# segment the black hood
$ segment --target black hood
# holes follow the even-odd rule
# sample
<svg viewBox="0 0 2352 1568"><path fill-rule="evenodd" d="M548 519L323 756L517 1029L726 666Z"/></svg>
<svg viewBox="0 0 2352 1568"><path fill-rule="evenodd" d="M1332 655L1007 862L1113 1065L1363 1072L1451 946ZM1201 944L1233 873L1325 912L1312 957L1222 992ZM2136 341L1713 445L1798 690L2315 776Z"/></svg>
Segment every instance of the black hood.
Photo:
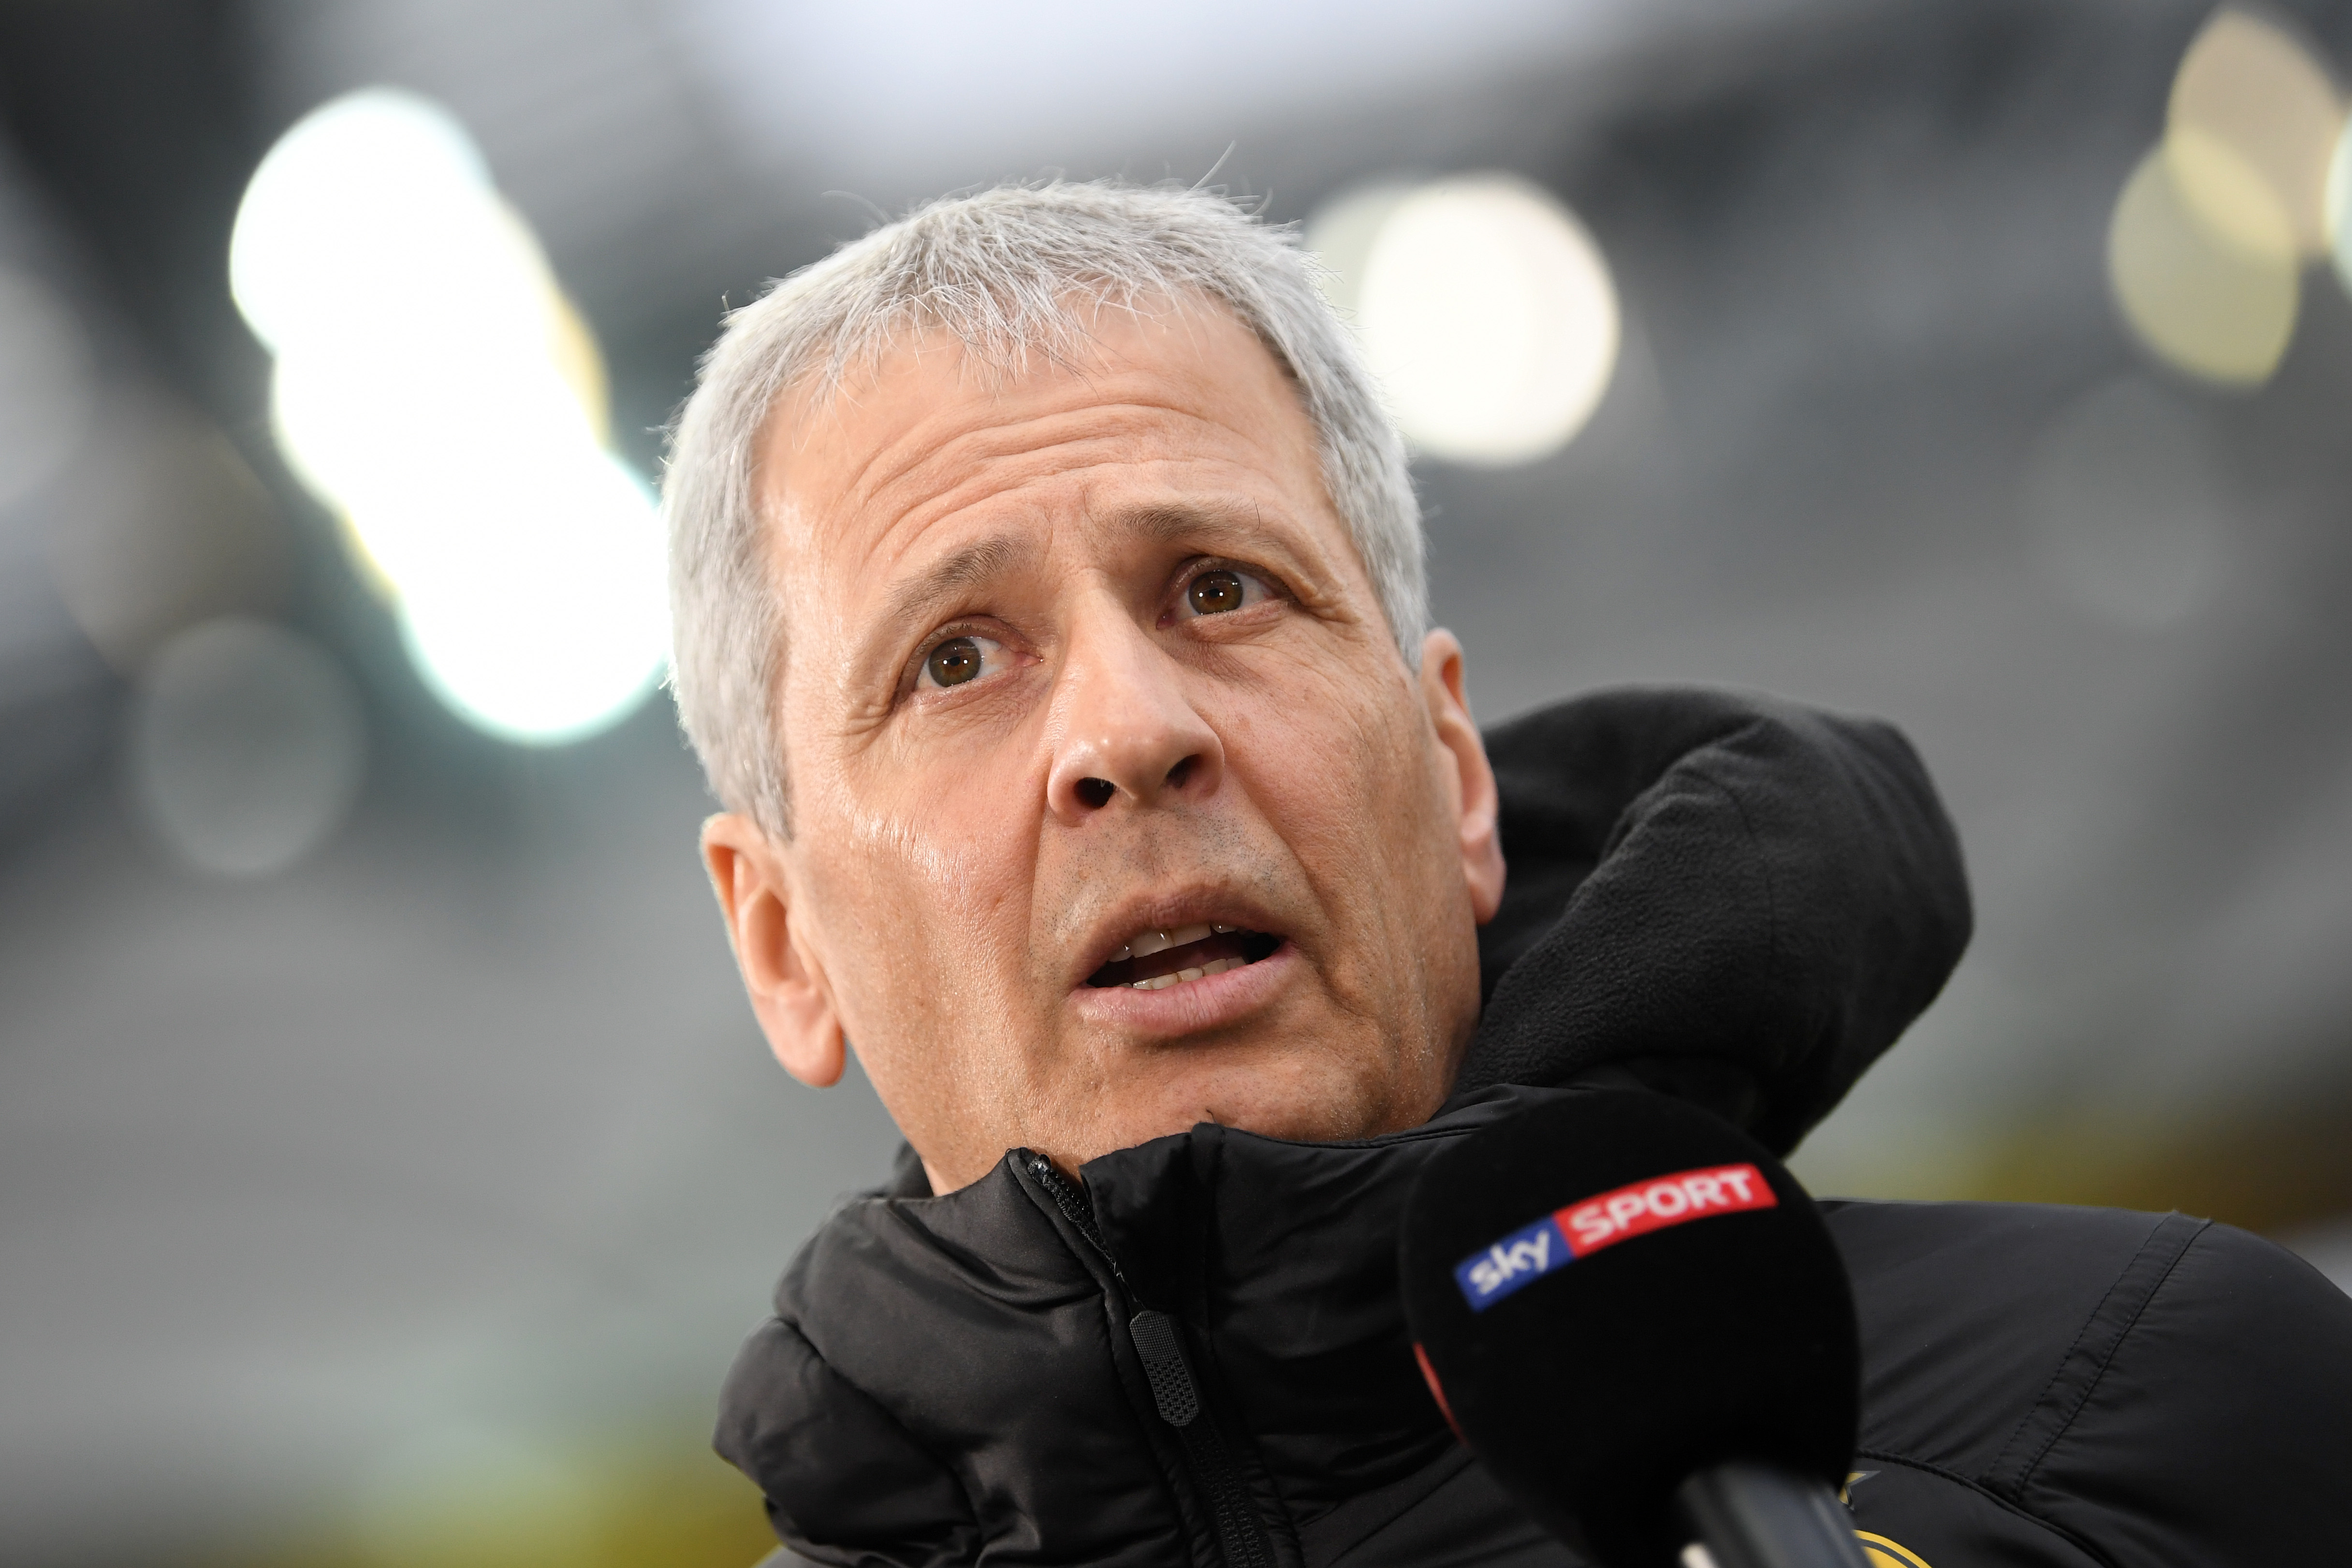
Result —
<svg viewBox="0 0 2352 1568"><path fill-rule="evenodd" d="M1895 728L1758 697L1694 689L1625 689L1562 702L1490 731L1486 742L1498 778L1507 883L1501 910L1480 933L1486 1009L1457 1089L1629 1079L1709 1106L1784 1156L1936 995L1969 940L1972 910L1958 838L1914 750Z"/></svg>
<svg viewBox="0 0 2352 1568"><path fill-rule="evenodd" d="M1559 1562L1559 1549L1506 1503L1451 1436L1418 1380L1396 1294L1393 1234L1406 1190L1429 1153L1511 1110L1584 1083L1643 1084L1706 1101L1785 1150L1933 996L1966 942L1970 917L1956 841L1914 753L1894 731L1754 699L1635 690L1567 702L1494 731L1510 891L1481 939L1489 1001L1454 1100L1423 1128L1352 1143L1294 1143L1206 1125L1090 1162L1076 1185L1020 1150L971 1186L933 1198L910 1158L888 1191L845 1204L800 1253L728 1380L719 1449L761 1485L782 1538L803 1556L839 1565L968 1563L1328 1564L1413 1510L1490 1534L1465 1561ZM1169 1377L1200 1393L1198 1421L1169 1420ZM1391 1530L1388 1544L1415 1562L1433 1557Z"/></svg>

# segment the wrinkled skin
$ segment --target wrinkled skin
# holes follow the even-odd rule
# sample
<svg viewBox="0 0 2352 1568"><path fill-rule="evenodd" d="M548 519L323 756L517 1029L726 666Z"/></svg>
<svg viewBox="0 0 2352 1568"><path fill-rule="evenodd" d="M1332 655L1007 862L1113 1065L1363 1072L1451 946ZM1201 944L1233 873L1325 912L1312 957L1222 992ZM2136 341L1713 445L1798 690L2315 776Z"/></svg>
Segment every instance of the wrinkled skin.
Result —
<svg viewBox="0 0 2352 1568"><path fill-rule="evenodd" d="M951 340L911 342L822 405L788 393L762 436L759 492L789 630L780 702L793 823L784 841L733 813L706 824L703 849L756 1014L781 1063L812 1085L837 1079L847 1038L940 1193L976 1180L1012 1146L1035 1147L1066 1166L1205 1121L1307 1141L1363 1136L1418 1124L1442 1102L1477 1018L1476 924L1491 918L1503 890L1494 779L1465 700L1462 649L1449 632L1430 632L1417 675L1399 655L1367 574L1322 486L1310 425L1293 385L1257 339L1223 310L1195 304L1095 316L1091 362L1004 375L975 370ZM1260 962L1152 992L1087 983L1137 931L1223 921L1283 940Z"/></svg>

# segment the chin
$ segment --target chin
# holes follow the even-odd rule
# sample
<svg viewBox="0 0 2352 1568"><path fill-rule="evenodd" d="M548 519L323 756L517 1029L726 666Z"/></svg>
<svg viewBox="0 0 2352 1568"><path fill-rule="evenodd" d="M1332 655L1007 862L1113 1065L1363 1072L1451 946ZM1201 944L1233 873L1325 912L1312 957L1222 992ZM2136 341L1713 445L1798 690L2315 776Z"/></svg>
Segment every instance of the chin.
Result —
<svg viewBox="0 0 2352 1568"><path fill-rule="evenodd" d="M1150 1097L1156 1111L1128 1123L1098 1153L1188 1130L1205 1121L1271 1138L1304 1142L1335 1142L1377 1135L1417 1125L1433 1113L1445 1096L1443 1083L1431 1075L1400 1069L1398 1064L1345 1063L1326 1056L1310 1056L1302 1060L1294 1055L1287 1061L1229 1064L1184 1082L1167 1085Z"/></svg>

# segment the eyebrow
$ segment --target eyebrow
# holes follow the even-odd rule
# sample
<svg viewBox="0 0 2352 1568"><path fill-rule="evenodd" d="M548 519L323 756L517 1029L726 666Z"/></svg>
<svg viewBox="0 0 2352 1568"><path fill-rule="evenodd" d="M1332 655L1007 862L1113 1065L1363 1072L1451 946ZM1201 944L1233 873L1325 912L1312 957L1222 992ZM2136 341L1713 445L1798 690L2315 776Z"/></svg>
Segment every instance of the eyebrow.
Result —
<svg viewBox="0 0 2352 1568"><path fill-rule="evenodd" d="M1172 542L1188 536L1208 535L1227 540L1265 534L1264 521L1256 508L1220 503L1147 506L1117 514L1116 523L1129 531L1158 542Z"/></svg>
<svg viewBox="0 0 2352 1568"><path fill-rule="evenodd" d="M968 588L1007 573L1039 554L1039 544L1033 536L1001 532L955 550L891 591L885 608L885 626L897 626L926 615L933 605Z"/></svg>

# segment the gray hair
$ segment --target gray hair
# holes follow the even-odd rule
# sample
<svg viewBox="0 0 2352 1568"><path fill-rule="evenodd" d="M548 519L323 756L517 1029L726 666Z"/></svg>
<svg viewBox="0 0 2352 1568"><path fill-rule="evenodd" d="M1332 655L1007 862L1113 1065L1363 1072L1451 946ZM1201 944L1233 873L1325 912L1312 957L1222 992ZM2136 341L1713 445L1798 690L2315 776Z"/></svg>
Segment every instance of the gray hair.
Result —
<svg viewBox="0 0 2352 1568"><path fill-rule="evenodd" d="M672 432L663 486L674 649L671 683L683 726L718 799L779 837L790 832L778 700L786 632L756 499L758 445L772 407L788 389L829 396L853 367L870 365L910 332L950 332L985 366L1017 374L1033 352L1066 363L1084 352L1088 310L1203 296L1233 310L1293 377L1315 431L1328 498L1349 531L1406 664L1417 668L1427 614L1423 531L1404 447L1350 334L1317 285L1318 269L1289 229L1266 225L1216 192L1166 186L1057 182L1006 185L927 204L771 287L761 299L729 314Z"/></svg>

